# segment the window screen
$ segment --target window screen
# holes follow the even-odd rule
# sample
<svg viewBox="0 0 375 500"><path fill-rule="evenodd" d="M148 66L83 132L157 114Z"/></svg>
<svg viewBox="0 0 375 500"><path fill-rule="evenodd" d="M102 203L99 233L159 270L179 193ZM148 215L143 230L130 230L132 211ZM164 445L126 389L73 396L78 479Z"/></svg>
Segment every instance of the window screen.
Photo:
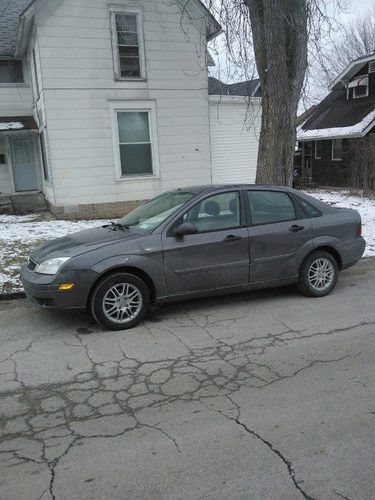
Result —
<svg viewBox="0 0 375 500"><path fill-rule="evenodd" d="M118 50L120 76L124 78L141 77L140 52L138 27L137 14L123 14L115 13Z"/></svg>

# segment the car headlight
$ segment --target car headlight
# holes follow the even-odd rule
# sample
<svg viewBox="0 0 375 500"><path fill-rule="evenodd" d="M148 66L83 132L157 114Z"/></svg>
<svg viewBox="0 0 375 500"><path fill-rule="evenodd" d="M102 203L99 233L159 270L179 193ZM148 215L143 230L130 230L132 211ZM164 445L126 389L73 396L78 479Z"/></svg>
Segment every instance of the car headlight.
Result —
<svg viewBox="0 0 375 500"><path fill-rule="evenodd" d="M70 260L70 257L62 257L60 258L55 258L46 260L42 262L35 268L35 272L43 274L52 275L56 274L63 264L69 260Z"/></svg>

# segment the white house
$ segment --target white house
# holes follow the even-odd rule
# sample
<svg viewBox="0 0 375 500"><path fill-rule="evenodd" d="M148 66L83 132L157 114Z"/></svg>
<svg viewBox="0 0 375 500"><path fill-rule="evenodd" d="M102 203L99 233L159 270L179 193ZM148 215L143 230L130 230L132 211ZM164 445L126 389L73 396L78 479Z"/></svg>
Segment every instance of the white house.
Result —
<svg viewBox="0 0 375 500"><path fill-rule="evenodd" d="M52 212L80 216L121 215L138 203L171 188L191 184L253 182L255 178L261 108L258 81L227 85L208 77L207 59L207 43L220 34L221 27L199 0L96 0L12 0L0 0L0 38L0 196L15 201L42 192Z"/></svg>

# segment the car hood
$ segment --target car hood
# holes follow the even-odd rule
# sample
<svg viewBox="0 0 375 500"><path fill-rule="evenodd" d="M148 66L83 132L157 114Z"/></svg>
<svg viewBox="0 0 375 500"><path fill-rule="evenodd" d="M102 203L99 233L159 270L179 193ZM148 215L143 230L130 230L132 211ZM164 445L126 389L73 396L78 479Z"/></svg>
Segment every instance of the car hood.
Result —
<svg viewBox="0 0 375 500"><path fill-rule="evenodd" d="M49 241L44 244L33 251L30 256L33 261L40 263L48 258L61 257L74 257L81 254L116 242L135 238L140 236L130 232L129 230L112 227L101 227L77 232L67 236Z"/></svg>

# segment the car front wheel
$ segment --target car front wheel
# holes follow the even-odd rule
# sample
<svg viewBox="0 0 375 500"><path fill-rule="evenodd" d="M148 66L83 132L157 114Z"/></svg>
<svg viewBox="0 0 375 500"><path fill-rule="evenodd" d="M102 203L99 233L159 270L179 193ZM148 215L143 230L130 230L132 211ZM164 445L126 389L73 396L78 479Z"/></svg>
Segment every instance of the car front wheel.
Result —
<svg viewBox="0 0 375 500"><path fill-rule="evenodd" d="M304 295L312 297L322 297L328 295L335 287L338 279L339 269L336 259L330 254L324 251L315 251L306 258L301 268L299 279L298 288Z"/></svg>
<svg viewBox="0 0 375 500"><path fill-rule="evenodd" d="M90 309L94 318L98 323L107 328L113 330L123 330L131 328L137 325L146 315L150 307L150 294L147 285L138 277L127 273L119 272L111 275L103 279L95 288L92 294L90 302Z"/></svg>

